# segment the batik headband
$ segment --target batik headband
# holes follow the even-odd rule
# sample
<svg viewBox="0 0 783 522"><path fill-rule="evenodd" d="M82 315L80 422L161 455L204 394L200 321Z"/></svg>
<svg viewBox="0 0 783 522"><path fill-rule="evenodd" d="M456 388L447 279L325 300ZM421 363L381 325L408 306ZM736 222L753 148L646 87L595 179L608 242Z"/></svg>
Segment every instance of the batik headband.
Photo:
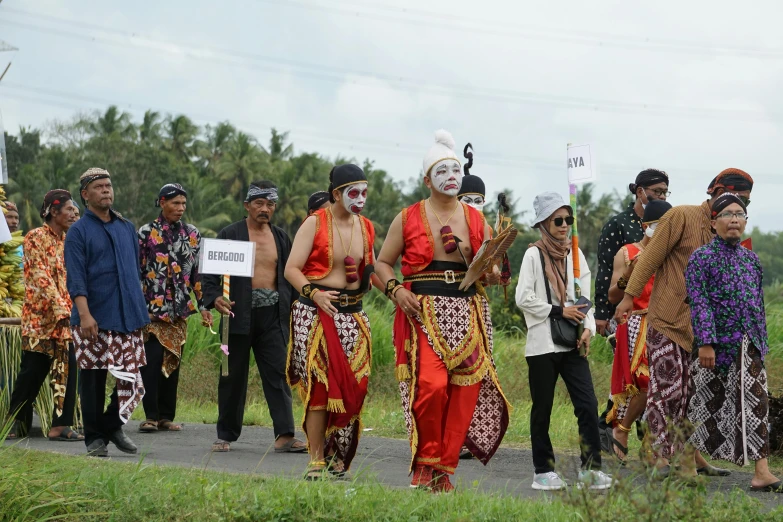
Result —
<svg viewBox="0 0 783 522"><path fill-rule="evenodd" d="M70 192L64 189L53 189L46 193L41 210L39 215L42 219L46 219L51 213L52 207L56 207L64 204L72 199Z"/></svg>
<svg viewBox="0 0 783 522"><path fill-rule="evenodd" d="M161 200L168 199L179 196L183 196L187 197L187 193L181 185L176 183L170 183L172 184L167 184L162 187L159 193L159 195L155 202L156 207L160 207Z"/></svg>
<svg viewBox="0 0 783 522"><path fill-rule="evenodd" d="M277 202L278 198L278 192L276 188L261 188L254 185L250 185L245 201L247 203L260 198L266 199L273 202Z"/></svg>

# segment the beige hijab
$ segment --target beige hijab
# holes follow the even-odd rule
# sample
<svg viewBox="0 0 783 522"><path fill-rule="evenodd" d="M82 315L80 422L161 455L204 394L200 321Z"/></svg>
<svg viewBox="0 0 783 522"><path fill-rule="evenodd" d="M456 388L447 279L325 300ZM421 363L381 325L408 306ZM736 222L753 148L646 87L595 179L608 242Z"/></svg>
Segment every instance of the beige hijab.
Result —
<svg viewBox="0 0 783 522"><path fill-rule="evenodd" d="M559 300L560 306L565 306L566 298L566 282L567 278L565 260L570 250L571 243L568 239L561 241L556 239L549 231L550 222L552 218L551 217L539 224L539 229L541 233L541 239L529 246L534 247L538 247L544 254L544 271L547 279L555 290Z"/></svg>

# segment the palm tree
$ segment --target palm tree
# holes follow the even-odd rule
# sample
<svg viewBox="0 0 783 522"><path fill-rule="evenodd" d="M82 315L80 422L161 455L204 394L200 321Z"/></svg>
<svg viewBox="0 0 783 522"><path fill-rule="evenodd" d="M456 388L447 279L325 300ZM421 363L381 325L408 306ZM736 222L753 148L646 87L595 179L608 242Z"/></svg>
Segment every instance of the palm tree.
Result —
<svg viewBox="0 0 783 522"><path fill-rule="evenodd" d="M211 174L215 174L216 170L216 165L223 156L227 147L235 137L236 133L236 128L228 122L220 122L214 127L207 125L205 129L206 139L197 141L195 147L204 169Z"/></svg>
<svg viewBox="0 0 783 522"><path fill-rule="evenodd" d="M20 229L26 232L41 225L41 220L39 214L39 209L45 193L48 190L46 178L31 164L23 164L19 170L19 175L9 179L8 200L16 203L20 216Z"/></svg>
<svg viewBox="0 0 783 522"><path fill-rule="evenodd" d="M187 209L185 217L185 221L196 226L204 237L215 237L220 230L231 222L231 215L241 213L241 208L237 208L236 202L229 195L218 196L221 191L218 181L194 170L187 174L184 186L188 193Z"/></svg>
<svg viewBox="0 0 783 522"><path fill-rule="evenodd" d="M249 184L261 175L266 165L265 157L261 154L261 150L253 137L243 132L238 132L234 138L229 142L224 154L217 164L216 169L218 176L223 182L229 194L241 200Z"/></svg>
<svg viewBox="0 0 783 522"><path fill-rule="evenodd" d="M596 251L602 227L615 212L615 197L611 194L603 194L596 202L594 199L595 185L590 182L580 186L577 193L577 222L579 238L579 247L583 251L591 266L595 266Z"/></svg>
<svg viewBox="0 0 783 522"><path fill-rule="evenodd" d="M165 142L166 148L174 153L180 159L186 162L190 162L192 156L194 141L198 133L198 127L186 116L181 115L174 117L168 117L166 121L166 130L167 134Z"/></svg>
<svg viewBox="0 0 783 522"><path fill-rule="evenodd" d="M160 120L160 113L156 111L148 110L144 113L143 121L139 127L139 140L144 143L148 143L152 145L158 145L162 140L161 130L162 124Z"/></svg>
<svg viewBox="0 0 783 522"><path fill-rule="evenodd" d="M92 135L98 137L104 137L119 136L124 138L135 135L136 131L131 121L129 113L121 112L115 105L109 106L103 115L96 111L93 119L88 122L88 128Z"/></svg>
<svg viewBox="0 0 783 522"><path fill-rule="evenodd" d="M269 154L272 162L277 162L277 161L290 159L293 155L293 144L285 145L289 135L289 132L280 133L274 128L272 128L269 149L264 151Z"/></svg>

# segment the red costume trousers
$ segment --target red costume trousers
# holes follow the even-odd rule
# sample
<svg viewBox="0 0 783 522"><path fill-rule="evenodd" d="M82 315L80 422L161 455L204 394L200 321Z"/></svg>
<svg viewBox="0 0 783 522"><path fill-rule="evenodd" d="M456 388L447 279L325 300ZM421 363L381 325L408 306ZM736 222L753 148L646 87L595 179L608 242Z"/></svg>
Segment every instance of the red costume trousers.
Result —
<svg viewBox="0 0 783 522"><path fill-rule="evenodd" d="M412 410L418 433L418 445L415 460L415 465L428 465L452 475L458 465L460 450L465 440L473 417L481 386L481 382L468 386L460 386L450 383L449 373L444 363L429 344L427 337L420 328L416 328L418 334L419 360L416 383L416 392Z"/></svg>

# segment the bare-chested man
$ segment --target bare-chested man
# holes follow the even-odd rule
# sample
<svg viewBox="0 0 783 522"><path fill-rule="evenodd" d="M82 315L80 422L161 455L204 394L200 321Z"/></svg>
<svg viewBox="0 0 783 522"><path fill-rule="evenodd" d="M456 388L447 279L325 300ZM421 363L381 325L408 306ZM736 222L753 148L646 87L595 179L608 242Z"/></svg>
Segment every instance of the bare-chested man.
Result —
<svg viewBox="0 0 783 522"><path fill-rule="evenodd" d="M273 422L276 452L305 452L306 445L293 437L295 429L292 408L292 393L286 381L285 374L290 312L294 291L284 277L284 270L291 248L291 240L285 232L271 223L278 198L276 185L269 181L257 181L250 185L244 204L248 217L230 225L219 232L216 238L254 242L256 246L254 277L250 278L231 277L230 304L222 296L222 284L220 276L204 275L204 305L215 308L222 314L232 313L229 326L228 358L229 376L220 377L218 393L219 415L217 425L217 438L212 447L213 451L221 452L230 451L230 443L237 440L241 433L246 396L250 353L252 349L262 381L264 393Z"/></svg>
<svg viewBox="0 0 783 522"><path fill-rule="evenodd" d="M423 160L424 181L432 196L403 210L395 219L390 227L377 262L378 275L398 307L394 328L394 340L397 356L396 373L400 386L411 443L413 480L410 486L444 492L454 489L448 477L455 472L463 443L485 465L499 446L508 424L508 405L502 393L491 357L492 329L488 303L480 284L473 284L464 291L459 288L471 260L491 231L481 212L457 200L463 177L460 163L454 152L454 140L447 131L437 131L436 141ZM394 266L401 256L403 283L395 279ZM497 285L501 275L496 268L486 282Z"/></svg>

